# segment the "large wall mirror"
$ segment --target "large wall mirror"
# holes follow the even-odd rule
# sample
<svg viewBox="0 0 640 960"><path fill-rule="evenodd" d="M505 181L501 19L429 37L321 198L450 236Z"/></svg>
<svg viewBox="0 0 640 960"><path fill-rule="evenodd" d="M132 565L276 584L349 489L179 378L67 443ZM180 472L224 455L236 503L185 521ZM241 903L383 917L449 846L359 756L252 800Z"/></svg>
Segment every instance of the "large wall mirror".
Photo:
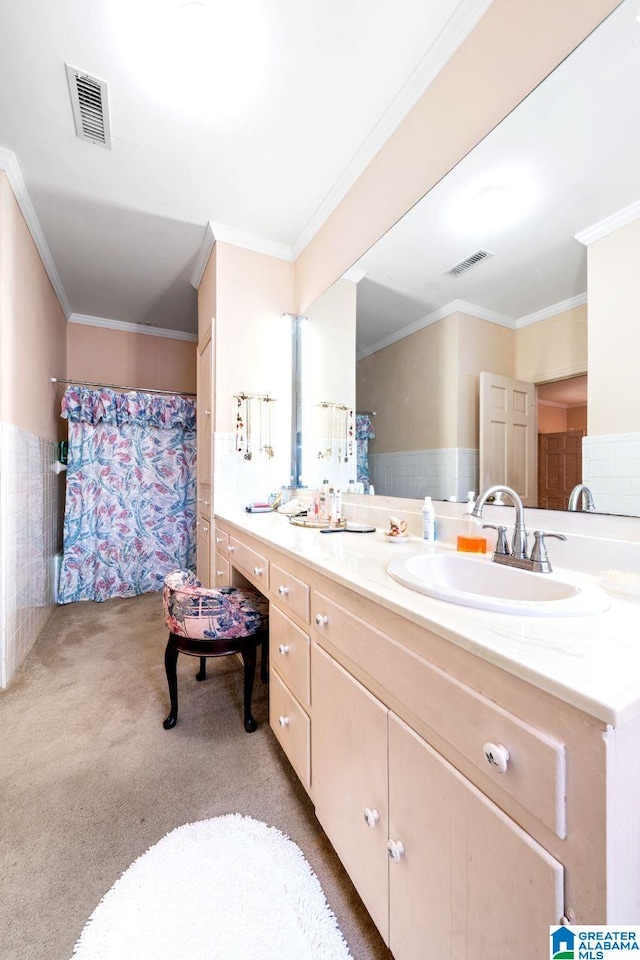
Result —
<svg viewBox="0 0 640 960"><path fill-rule="evenodd" d="M369 476L377 494L459 500L490 482L510 482L531 506L566 510L569 490L582 481L591 487L597 512L640 516L640 208L640 26L637 0L627 0L547 79L347 272L309 311L312 345L305 362L307 384L329 363L334 382L310 389L304 439L307 481L318 482L325 466L312 463L326 443L316 417L320 399L343 404L370 418L359 423L362 435L371 427L367 446ZM341 481L356 468L343 458Z"/></svg>

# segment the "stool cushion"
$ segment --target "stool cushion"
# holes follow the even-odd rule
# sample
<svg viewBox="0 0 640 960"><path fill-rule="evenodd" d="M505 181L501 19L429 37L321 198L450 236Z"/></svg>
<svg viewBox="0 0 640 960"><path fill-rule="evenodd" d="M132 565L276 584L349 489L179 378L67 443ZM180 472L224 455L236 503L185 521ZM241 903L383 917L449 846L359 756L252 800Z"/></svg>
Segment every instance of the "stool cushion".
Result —
<svg viewBox="0 0 640 960"><path fill-rule="evenodd" d="M204 588L191 571L176 571L167 575L164 582L163 599L165 621L171 633L193 639L229 639L246 637L266 629L268 622L268 600L252 588L239 588L231 586L218 588Z"/></svg>

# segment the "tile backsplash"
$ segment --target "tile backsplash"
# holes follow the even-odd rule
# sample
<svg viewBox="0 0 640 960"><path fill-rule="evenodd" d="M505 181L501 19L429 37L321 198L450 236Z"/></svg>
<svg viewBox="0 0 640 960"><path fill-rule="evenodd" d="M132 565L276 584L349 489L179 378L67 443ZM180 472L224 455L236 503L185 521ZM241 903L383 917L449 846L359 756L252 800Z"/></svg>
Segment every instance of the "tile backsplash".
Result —
<svg viewBox="0 0 640 960"><path fill-rule="evenodd" d="M0 687L4 689L19 667L53 609L55 558L62 545L62 514L64 475L57 475L52 471L57 458L57 444L10 424L0 422Z"/></svg>
<svg viewBox="0 0 640 960"><path fill-rule="evenodd" d="M640 433L622 434L584 437L582 443L582 473L584 483L588 485L592 493L597 511L606 513L633 516L640 516Z"/></svg>
<svg viewBox="0 0 640 960"><path fill-rule="evenodd" d="M478 450L470 448L446 448L387 453L369 453L370 478L377 494L413 498L420 498L428 495L437 500L448 500L453 497L459 501L466 501L468 491L478 492Z"/></svg>

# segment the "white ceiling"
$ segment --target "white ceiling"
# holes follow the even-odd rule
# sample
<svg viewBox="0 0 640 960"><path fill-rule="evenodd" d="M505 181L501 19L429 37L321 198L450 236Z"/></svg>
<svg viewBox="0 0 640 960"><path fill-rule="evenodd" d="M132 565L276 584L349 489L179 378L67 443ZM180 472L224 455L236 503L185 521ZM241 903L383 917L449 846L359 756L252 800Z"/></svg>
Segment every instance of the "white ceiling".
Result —
<svg viewBox="0 0 640 960"><path fill-rule="evenodd" d="M575 239L575 234L640 200L640 45L639 0L626 0L569 58L356 264L367 273L358 288L358 350L361 357L413 330L451 303L461 300L493 315L499 322L515 326L545 308L586 294L586 247ZM484 218L480 224L465 227L460 218L470 210L469 200L485 187L496 184L510 186L512 222L506 225ZM445 271L482 247L494 255L457 278L445 277ZM524 198L523 209L516 215L519 198Z"/></svg>
<svg viewBox="0 0 640 960"><path fill-rule="evenodd" d="M395 0L391 9L386 0L327 0L315 4L281 0L202 0L185 4L183 0L4 0L0 5L0 146L14 152L73 313L185 331L195 331L195 290L188 284L208 220L299 251L487 7L491 0ZM112 151L76 139L65 73L65 62L108 83L112 140ZM197 23L192 33L184 25L191 19Z"/></svg>

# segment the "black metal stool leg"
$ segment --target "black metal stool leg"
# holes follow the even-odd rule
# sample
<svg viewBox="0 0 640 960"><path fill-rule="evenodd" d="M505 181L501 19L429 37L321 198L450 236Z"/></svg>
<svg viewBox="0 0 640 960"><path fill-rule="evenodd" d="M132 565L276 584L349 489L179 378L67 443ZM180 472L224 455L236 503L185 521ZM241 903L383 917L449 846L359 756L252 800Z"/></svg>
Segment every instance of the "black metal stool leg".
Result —
<svg viewBox="0 0 640 960"><path fill-rule="evenodd" d="M177 723L178 705L177 668L177 661L179 652L177 638L172 634L170 634L165 653L165 666L170 698L170 713L163 722L163 726L165 730L173 728Z"/></svg>
<svg viewBox="0 0 640 960"><path fill-rule="evenodd" d="M202 656L200 659L200 668L195 678L198 681L202 681L206 679L206 657Z"/></svg>
<svg viewBox="0 0 640 960"><path fill-rule="evenodd" d="M257 723L251 713L251 700L255 675L256 661L256 643L255 638L248 638L242 648L242 656L244 664L244 726L247 733L254 732L257 728Z"/></svg>

